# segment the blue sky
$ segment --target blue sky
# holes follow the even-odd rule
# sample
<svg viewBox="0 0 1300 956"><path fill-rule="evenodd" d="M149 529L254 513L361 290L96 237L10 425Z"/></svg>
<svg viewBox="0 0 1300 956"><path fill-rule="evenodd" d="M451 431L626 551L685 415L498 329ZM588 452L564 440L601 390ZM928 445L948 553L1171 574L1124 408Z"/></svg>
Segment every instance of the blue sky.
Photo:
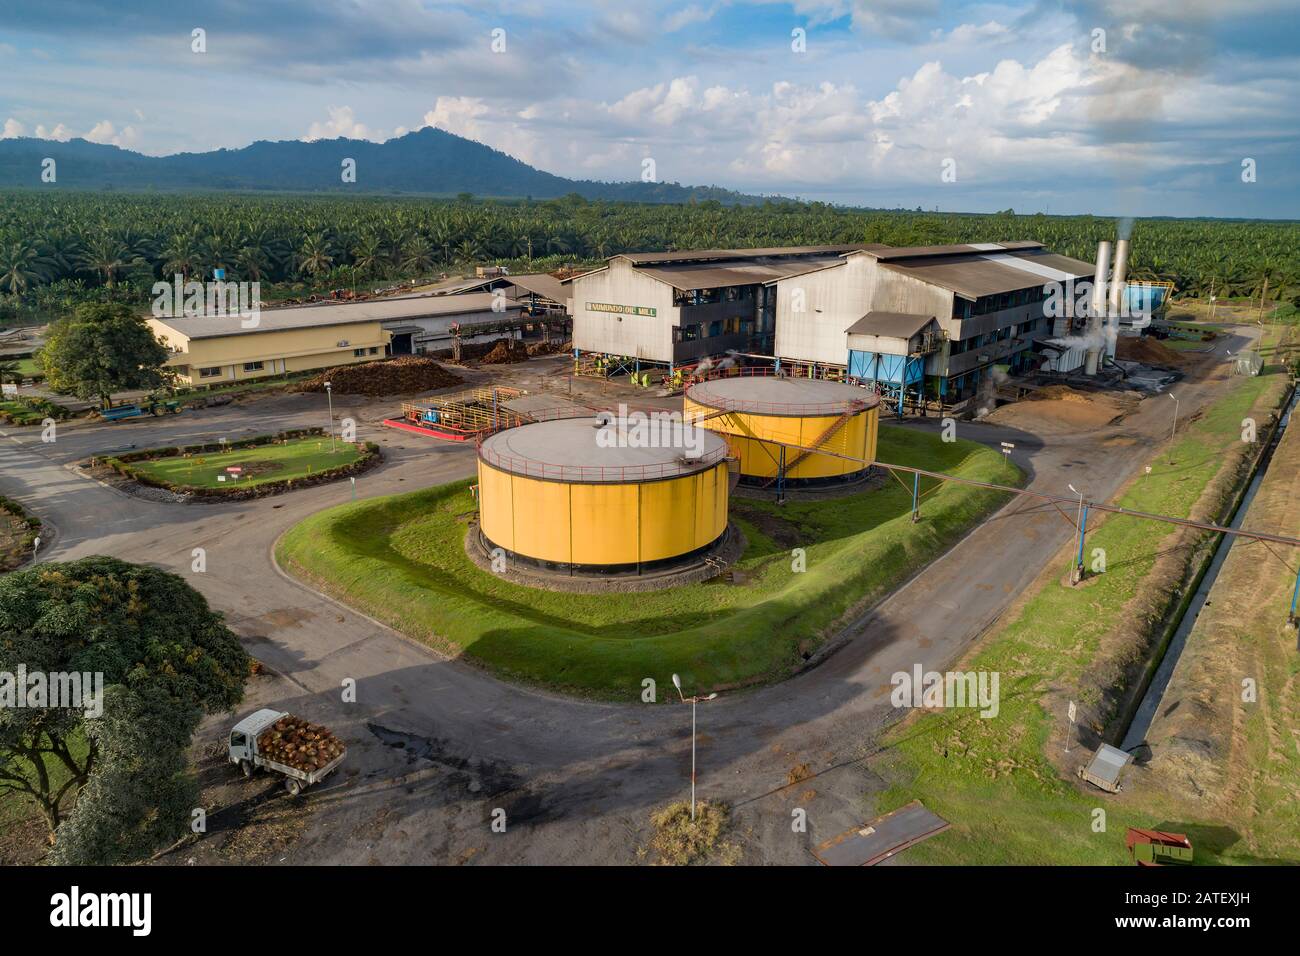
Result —
<svg viewBox="0 0 1300 956"><path fill-rule="evenodd" d="M614 180L638 179L648 158L660 179L851 203L980 211L1300 217L1300 10L1295 0L1086 0L990 3L889 0L518 2L447 3L424 0L220 0L199 4L146 0L114 4L76 0L16 0L0 19L0 127L4 136L83 137L155 154L242 146L256 140L345 136L381 140L430 124L480 140L560 176ZM206 53L192 51L195 28L205 31ZM1254 160L1255 182L1242 182L1242 161ZM504 50L493 51L493 31L504 31Z"/></svg>

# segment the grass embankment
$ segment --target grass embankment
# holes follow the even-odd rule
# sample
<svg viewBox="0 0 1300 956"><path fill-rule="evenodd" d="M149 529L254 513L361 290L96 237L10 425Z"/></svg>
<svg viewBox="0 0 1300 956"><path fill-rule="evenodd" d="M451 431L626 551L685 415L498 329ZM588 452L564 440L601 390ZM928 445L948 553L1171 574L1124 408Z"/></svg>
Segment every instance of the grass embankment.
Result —
<svg viewBox="0 0 1300 956"><path fill-rule="evenodd" d="M1204 838L1224 845L1239 842L1230 855L1270 862L1296 862L1300 857L1300 664L1297 660L1294 632L1281 627L1295 584L1296 550L1240 541L1234 545L1193 628L1147 738L1156 753L1149 766L1152 785L1218 816L1223 825ZM1284 435L1250 508L1245 526L1295 535L1300 526L1300 429L1292 426ZM1256 700L1243 700L1242 678L1248 676L1257 684ZM1290 566L1268 553L1271 546Z"/></svg>
<svg viewBox="0 0 1300 956"><path fill-rule="evenodd" d="M464 552L466 519L476 511L467 481L326 510L293 527L279 542L276 556L282 567L410 636L486 666L509 678L599 697L636 700L648 676L664 688L675 671L694 689L724 688L778 679L795 671L853 609L876 600L941 553L1002 501L1003 495L969 487L923 481L923 522L910 523L910 491L891 479L879 489L836 500L792 501L783 507L733 496L731 516L749 540L734 584L719 579L658 592L583 594L549 592L511 583L477 567ZM1010 470L997 453L970 442L944 443L934 436L886 426L880 429L880 459L987 481L1009 481ZM807 571L792 571L792 548L805 548Z"/></svg>
<svg viewBox="0 0 1300 956"><path fill-rule="evenodd" d="M1000 672L1001 706L997 717L983 720L972 710L923 713L891 730L884 742L888 750L877 769L896 783L880 796L876 811L884 813L917 798L953 824L950 831L909 851L908 862L963 864L1128 864L1123 835L1127 826L1154 826L1192 834L1199 862L1248 862L1254 858L1239 845L1200 837L1221 828L1212 814L1141 786L1129 770L1129 790L1114 797L1061 778L1062 770L1047 757L1048 743L1068 774L1089 754L1076 737L1069 757L1060 757L1066 725L1065 700L1076 696L1084 724L1104 710L1105 683L1132 669L1140 635L1158 631L1184 589L1162 577L1156 562L1191 558L1188 549L1166 554L1183 533L1157 523L1111 515L1088 535L1086 564L1097 548L1104 548L1109 569L1077 589L1062 585L1071 558L1064 551L1011 613L1006 621L960 669ZM1242 420L1252 415L1261 425L1286 392L1286 378L1275 364L1259 377L1234 379L1232 389L1149 461L1153 471L1132 481L1115 502L1126 508L1176 516L1218 511L1243 463ZM1093 833L1093 809L1107 809L1106 833ZM1290 858L1300 860L1300 834L1290 832ZM1096 727L1084 726L1085 735L1095 741Z"/></svg>
<svg viewBox="0 0 1300 956"><path fill-rule="evenodd" d="M156 483L181 491L203 488L251 487L275 481L294 480L355 463L363 453L352 443L337 441L332 452L329 437L309 436L289 440L281 444L270 444L219 452L205 452L132 461L128 467L138 477L150 478ZM243 470L237 475L226 470L237 466Z"/></svg>

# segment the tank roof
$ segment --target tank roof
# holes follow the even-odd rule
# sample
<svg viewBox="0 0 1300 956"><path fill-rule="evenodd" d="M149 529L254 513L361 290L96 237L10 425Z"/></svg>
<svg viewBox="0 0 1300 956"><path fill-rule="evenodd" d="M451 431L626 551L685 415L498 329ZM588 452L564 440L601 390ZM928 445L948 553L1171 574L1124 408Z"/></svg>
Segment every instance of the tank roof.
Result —
<svg viewBox="0 0 1300 956"><path fill-rule="evenodd" d="M484 462L503 471L548 480L584 483L618 483L666 479L698 473L725 459L728 450L725 440L701 426L683 427L680 416L667 420L635 417L644 413L632 412L625 421L593 417L577 417L532 423L500 431L482 440L478 454Z"/></svg>
<svg viewBox="0 0 1300 956"><path fill-rule="evenodd" d="M879 404L879 396L860 387L825 380L768 375L742 375L707 380L688 387L687 397L698 404L714 408L764 415L785 416L838 415L850 411L863 411Z"/></svg>

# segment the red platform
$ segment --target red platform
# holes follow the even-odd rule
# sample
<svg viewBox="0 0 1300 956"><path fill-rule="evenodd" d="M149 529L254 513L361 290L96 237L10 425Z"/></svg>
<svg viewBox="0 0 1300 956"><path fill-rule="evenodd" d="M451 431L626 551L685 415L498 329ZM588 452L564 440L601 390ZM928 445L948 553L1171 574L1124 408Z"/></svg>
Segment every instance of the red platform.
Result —
<svg viewBox="0 0 1300 956"><path fill-rule="evenodd" d="M445 430L423 425L417 425L403 419L385 419L382 424L386 426L401 430L441 439L460 442L467 441L474 437L471 433Z"/></svg>

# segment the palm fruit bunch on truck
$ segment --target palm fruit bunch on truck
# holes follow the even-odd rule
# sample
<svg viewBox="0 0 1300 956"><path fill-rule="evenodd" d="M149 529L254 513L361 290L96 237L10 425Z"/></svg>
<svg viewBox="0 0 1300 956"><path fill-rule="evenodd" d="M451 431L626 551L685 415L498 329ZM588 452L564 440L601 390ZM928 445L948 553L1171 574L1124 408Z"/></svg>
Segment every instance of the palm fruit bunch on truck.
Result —
<svg viewBox="0 0 1300 956"><path fill-rule="evenodd" d="M262 757L307 773L321 769L343 753L345 748L342 742L327 728L291 715L284 715L257 737L258 752Z"/></svg>

